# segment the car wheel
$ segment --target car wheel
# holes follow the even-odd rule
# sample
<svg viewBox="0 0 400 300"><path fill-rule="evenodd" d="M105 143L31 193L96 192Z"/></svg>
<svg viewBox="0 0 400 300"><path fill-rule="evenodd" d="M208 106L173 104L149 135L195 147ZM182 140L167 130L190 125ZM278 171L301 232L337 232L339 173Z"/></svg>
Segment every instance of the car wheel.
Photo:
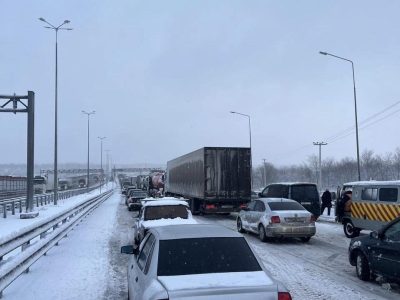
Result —
<svg viewBox="0 0 400 300"><path fill-rule="evenodd" d="M356 228L350 220L345 220L343 225L344 235L345 233L346 237L351 238L359 236L360 230L361 229Z"/></svg>
<svg viewBox="0 0 400 300"><path fill-rule="evenodd" d="M362 252L358 252L356 258L356 271L358 278L364 281L369 281L370 279L370 270L368 261L364 254Z"/></svg>
<svg viewBox="0 0 400 300"><path fill-rule="evenodd" d="M301 241L305 243L310 241L311 237L301 237Z"/></svg>
<svg viewBox="0 0 400 300"><path fill-rule="evenodd" d="M246 231L243 229L242 224L241 218L238 218L237 221L237 231L241 233L245 233Z"/></svg>
<svg viewBox="0 0 400 300"><path fill-rule="evenodd" d="M261 223L258 228L259 230L259 239L263 242L265 242L267 239L265 232L265 229L263 225Z"/></svg>

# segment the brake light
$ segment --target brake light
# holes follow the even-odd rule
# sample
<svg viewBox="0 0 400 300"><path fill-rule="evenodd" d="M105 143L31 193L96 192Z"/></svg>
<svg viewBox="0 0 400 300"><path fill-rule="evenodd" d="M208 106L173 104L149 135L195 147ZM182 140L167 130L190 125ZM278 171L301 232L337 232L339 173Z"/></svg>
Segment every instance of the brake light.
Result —
<svg viewBox="0 0 400 300"><path fill-rule="evenodd" d="M280 223L280 217L278 216L272 216L271 219L271 223L273 224Z"/></svg>
<svg viewBox="0 0 400 300"><path fill-rule="evenodd" d="M278 292L278 300L292 300L292 298L289 292Z"/></svg>
<svg viewBox="0 0 400 300"><path fill-rule="evenodd" d="M315 215L312 214L310 220L311 223L316 222L317 219Z"/></svg>
<svg viewBox="0 0 400 300"><path fill-rule="evenodd" d="M206 207L206 209L214 209L217 207L213 204L207 204Z"/></svg>
<svg viewBox="0 0 400 300"><path fill-rule="evenodd" d="M241 204L240 207L242 209L247 207L247 205L245 204Z"/></svg>

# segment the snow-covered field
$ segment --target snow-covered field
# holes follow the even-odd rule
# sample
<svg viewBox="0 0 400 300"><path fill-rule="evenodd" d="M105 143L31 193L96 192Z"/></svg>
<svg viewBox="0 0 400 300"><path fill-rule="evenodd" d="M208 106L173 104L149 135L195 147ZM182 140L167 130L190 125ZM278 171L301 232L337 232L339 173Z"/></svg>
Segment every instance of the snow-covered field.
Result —
<svg viewBox="0 0 400 300"><path fill-rule="evenodd" d="M119 253L120 247L133 241L133 225L135 213L128 211L120 194L116 193L103 203L64 239L44 257L34 264L28 274L24 274L4 291L3 299L127 299L126 273L128 256ZM399 299L400 295L396 292L388 290L378 283L368 283L361 281L356 277L355 268L349 265L347 255L349 240L344 236L341 225L327 222L317 222L317 235L305 244L294 239L279 242L261 243L255 235L248 234L244 235L275 279L280 280L291 292L293 299ZM200 223L218 224L236 230L235 216L196 216L195 219Z"/></svg>

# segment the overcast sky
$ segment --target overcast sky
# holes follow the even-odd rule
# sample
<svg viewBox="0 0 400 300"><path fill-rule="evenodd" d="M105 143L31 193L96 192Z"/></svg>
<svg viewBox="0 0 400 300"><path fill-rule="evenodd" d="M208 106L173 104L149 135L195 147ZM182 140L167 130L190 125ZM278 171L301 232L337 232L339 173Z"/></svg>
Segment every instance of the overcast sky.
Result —
<svg viewBox="0 0 400 300"><path fill-rule="evenodd" d="M26 94L27 90L36 92L35 157L37 163L53 162L54 126L54 101L55 33L45 28L38 18L42 17L57 26L67 18L73 30L59 33L59 163L85 162L87 149L86 118L80 110L95 110L96 114L91 119L91 161L100 161L100 143L97 136L106 136L103 149L110 149L115 163L162 163L203 146L249 146L248 119L228 112L232 110L251 115L254 166L264 158L277 165L300 164L319 149L311 144L315 141L330 142L323 149L323 157L355 157L355 133L336 141L330 137L354 125L354 102L350 63L317 53L322 50L354 60L360 122L400 101L400 40L399 1L188 1L83 1L79 0L57 1L34 1L0 0L0 94ZM360 150L370 149L380 154L395 150L399 143L400 103L370 121L384 119L360 131ZM23 163L26 159L26 115L0 113L0 163Z"/></svg>

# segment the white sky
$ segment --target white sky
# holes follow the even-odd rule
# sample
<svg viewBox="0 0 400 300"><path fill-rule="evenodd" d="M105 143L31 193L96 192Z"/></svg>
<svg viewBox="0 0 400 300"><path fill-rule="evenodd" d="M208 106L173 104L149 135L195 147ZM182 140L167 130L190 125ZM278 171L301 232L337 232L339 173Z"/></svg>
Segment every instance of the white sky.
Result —
<svg viewBox="0 0 400 300"><path fill-rule="evenodd" d="M43 17L57 25L68 18L74 30L59 34L59 162L86 162L86 118L80 110L97 110L91 121L91 161L100 161L100 143L96 136L107 136L103 149L111 149L115 163L161 163L204 146L249 146L247 119L228 113L232 110L252 115L253 164L260 164L262 158L279 165L301 163L318 150L311 142L323 140L354 124L354 106L350 63L317 54L321 49L354 60L360 121L399 101L400 46L399 1L233 1L112 1L22 1L0 0L0 94L25 94L28 89L36 92L36 163L53 162L54 108L54 32L43 28L37 17ZM26 116L1 113L0 118L1 134L0 163L20 163L26 160ZM398 131L400 118L399 113L360 131L360 150L369 149L381 154L399 147ZM324 157L355 157L355 138L354 134L322 148ZM398 104L390 112L400 109Z"/></svg>

